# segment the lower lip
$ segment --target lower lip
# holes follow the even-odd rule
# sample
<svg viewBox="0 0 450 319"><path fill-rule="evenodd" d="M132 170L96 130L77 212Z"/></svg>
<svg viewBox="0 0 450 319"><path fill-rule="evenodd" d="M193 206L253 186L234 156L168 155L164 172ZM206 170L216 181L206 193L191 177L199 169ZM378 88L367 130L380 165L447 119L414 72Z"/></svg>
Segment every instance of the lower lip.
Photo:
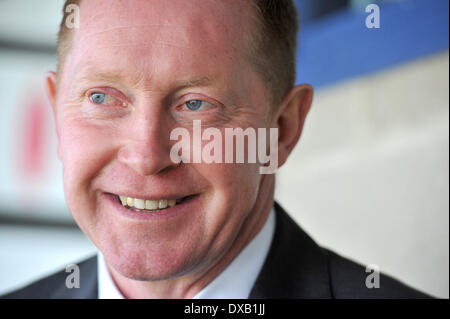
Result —
<svg viewBox="0 0 450 319"><path fill-rule="evenodd" d="M140 212L131 210L123 206L119 201L118 196L111 194L103 193L102 198L106 203L110 207L112 207L114 211L120 214L120 215L129 219L133 219L139 221L154 221L159 220L170 219L183 214L193 211L198 210L200 202L198 195L187 199L180 203L174 206L161 210L154 212Z"/></svg>

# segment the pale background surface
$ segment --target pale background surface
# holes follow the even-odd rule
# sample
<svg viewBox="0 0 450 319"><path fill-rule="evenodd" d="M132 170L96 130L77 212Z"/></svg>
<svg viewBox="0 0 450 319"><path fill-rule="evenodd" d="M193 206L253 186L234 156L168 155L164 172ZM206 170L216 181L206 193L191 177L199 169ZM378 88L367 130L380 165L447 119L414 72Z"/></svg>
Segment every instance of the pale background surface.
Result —
<svg viewBox="0 0 450 319"><path fill-rule="evenodd" d="M291 157L278 174L276 199L317 242L364 264L377 264L384 271L417 288L436 296L449 298L449 202L448 198L449 168L449 58L447 50L403 63L384 70L331 84L318 90L300 142ZM70 215L64 203L60 165L57 161L52 119L42 91L42 80L44 72L55 67L54 45L62 0L5 0L0 3L0 89L3 97L0 112L0 200L0 294L15 288L95 253L95 248L78 229L71 226ZM34 152L36 166L22 162L24 149L36 132L29 129L37 117L42 125L37 143L41 150Z"/></svg>
<svg viewBox="0 0 450 319"><path fill-rule="evenodd" d="M365 264L377 264L384 271L415 287L442 297L448 297L449 269L449 103L448 87L449 83L449 57L447 52L360 79L345 82L318 93L306 123L303 137L288 162L279 172L276 197L301 225L320 243Z"/></svg>

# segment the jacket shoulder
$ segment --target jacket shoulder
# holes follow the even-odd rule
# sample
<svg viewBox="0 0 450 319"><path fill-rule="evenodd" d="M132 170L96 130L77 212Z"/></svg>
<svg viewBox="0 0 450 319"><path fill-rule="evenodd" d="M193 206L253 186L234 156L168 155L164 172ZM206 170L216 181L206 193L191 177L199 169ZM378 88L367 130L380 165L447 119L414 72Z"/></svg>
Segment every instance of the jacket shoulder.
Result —
<svg viewBox="0 0 450 319"><path fill-rule="evenodd" d="M38 280L21 288L0 297L0 298L5 299L66 299L73 298L77 299L86 298L97 298L98 293L97 280L97 256L93 256L80 262L76 263L79 267L80 273L80 288L66 288L66 280L70 273L66 272L65 269L61 270L46 277Z"/></svg>
<svg viewBox="0 0 450 319"><path fill-rule="evenodd" d="M275 298L302 299L306 298L323 299L335 298L360 299L378 298L385 299L396 299L429 298L431 297L414 289L387 275L380 274L379 281L379 288L368 288L365 281L370 274L366 272L366 267L354 262L318 245L284 210L279 204L275 202L276 218L275 230L270 249L262 269L254 285L249 297L258 299Z"/></svg>
<svg viewBox="0 0 450 319"><path fill-rule="evenodd" d="M367 277L373 273L372 271L366 272L366 268L358 263L343 257L327 249L322 248L323 253L327 256L331 291L334 298L344 298L353 299L357 298L366 299L427 299L432 297L421 292L385 274L380 272L377 287L367 288L366 283Z"/></svg>

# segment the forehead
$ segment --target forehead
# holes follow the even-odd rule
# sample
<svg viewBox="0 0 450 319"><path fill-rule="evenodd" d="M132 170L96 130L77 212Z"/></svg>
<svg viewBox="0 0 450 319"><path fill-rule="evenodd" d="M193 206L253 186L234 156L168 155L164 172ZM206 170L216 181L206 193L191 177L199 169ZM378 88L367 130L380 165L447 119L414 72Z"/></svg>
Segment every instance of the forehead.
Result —
<svg viewBox="0 0 450 319"><path fill-rule="evenodd" d="M120 72L127 70L137 78L149 77L169 73L178 72L181 77L190 75L194 72L200 75L216 76L208 73L227 73L232 65L236 65L237 60L243 57L249 41L252 9L248 0L223 1L219 0L134 0L112 1L105 7L105 1L97 0L91 0L80 3L80 28L75 30L73 37L72 50L68 57L72 61L73 74L85 68L109 68L109 71L120 70Z"/></svg>

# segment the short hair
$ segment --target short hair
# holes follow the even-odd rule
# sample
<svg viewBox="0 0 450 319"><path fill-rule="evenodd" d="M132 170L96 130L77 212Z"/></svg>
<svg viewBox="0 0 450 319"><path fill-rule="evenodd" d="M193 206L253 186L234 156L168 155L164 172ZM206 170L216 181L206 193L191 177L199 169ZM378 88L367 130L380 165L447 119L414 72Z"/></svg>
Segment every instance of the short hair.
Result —
<svg viewBox="0 0 450 319"><path fill-rule="evenodd" d="M255 12L256 30L252 36L254 40L249 53L250 62L254 65L256 71L260 74L271 94L272 100L272 104L278 105L295 84L296 76L296 59L297 37L299 26L298 16L296 8L292 0L251 0ZM61 22L58 37L57 51L58 55L58 75L65 58L71 47L72 35L71 29L66 26L66 20L71 12L66 12L66 8L70 5L80 5L82 0L66 0L63 9L63 18Z"/></svg>

